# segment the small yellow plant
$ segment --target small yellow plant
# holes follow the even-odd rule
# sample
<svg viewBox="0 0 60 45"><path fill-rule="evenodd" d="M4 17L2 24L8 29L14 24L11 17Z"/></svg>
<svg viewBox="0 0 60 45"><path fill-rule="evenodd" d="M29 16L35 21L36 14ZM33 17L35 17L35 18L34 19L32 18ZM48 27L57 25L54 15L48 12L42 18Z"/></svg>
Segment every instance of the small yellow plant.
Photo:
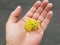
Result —
<svg viewBox="0 0 60 45"><path fill-rule="evenodd" d="M26 31L30 32L35 30L39 28L41 24L40 21L35 20L31 18L27 19L27 20L25 24L25 27Z"/></svg>

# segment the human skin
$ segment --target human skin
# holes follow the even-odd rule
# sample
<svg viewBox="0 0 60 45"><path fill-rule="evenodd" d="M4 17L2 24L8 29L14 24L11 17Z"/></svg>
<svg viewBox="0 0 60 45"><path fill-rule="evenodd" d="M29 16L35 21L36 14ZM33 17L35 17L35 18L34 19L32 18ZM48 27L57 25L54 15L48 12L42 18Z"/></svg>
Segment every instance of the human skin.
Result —
<svg viewBox="0 0 60 45"><path fill-rule="evenodd" d="M46 28L48 25L53 15L53 12L51 10L53 6L51 2L50 4L48 0L43 0L45 1L40 2L42 1L37 1L32 7L25 15L22 19L18 20L18 18L21 14L22 10L21 6L17 6L17 7L10 15L6 24L6 45L39 45L41 42L44 32L46 29ZM33 18L33 19L41 21L41 27L40 28L36 30L31 32L27 32L24 27L24 25L26 21L28 18Z"/></svg>

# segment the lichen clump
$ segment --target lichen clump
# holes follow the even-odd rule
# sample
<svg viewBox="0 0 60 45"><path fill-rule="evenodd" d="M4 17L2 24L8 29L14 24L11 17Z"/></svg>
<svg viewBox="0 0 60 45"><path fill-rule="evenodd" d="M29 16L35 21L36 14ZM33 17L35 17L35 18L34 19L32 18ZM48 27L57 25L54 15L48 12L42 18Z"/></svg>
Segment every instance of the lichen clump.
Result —
<svg viewBox="0 0 60 45"><path fill-rule="evenodd" d="M41 22L30 18L28 19L27 20L25 24L25 27L26 31L30 32L35 30L39 28L41 23L39 23Z"/></svg>

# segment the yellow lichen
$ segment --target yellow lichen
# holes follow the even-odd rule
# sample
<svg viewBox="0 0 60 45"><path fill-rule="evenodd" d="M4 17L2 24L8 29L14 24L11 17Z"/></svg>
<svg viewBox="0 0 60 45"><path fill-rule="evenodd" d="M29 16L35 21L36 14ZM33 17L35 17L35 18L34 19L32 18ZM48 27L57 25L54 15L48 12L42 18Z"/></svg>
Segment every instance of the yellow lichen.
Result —
<svg viewBox="0 0 60 45"><path fill-rule="evenodd" d="M40 21L38 21L30 18L28 19L27 20L25 24L25 27L26 31L30 32L35 30L39 28L41 24Z"/></svg>

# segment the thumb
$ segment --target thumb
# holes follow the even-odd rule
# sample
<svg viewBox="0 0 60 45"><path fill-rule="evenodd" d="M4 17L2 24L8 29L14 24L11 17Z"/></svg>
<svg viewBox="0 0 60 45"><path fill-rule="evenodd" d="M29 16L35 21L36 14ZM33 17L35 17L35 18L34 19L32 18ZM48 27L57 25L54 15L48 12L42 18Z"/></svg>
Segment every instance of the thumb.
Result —
<svg viewBox="0 0 60 45"><path fill-rule="evenodd" d="M9 17L8 21L11 21L15 23L17 22L18 18L21 14L22 10L21 6L17 6L17 8L13 11Z"/></svg>

